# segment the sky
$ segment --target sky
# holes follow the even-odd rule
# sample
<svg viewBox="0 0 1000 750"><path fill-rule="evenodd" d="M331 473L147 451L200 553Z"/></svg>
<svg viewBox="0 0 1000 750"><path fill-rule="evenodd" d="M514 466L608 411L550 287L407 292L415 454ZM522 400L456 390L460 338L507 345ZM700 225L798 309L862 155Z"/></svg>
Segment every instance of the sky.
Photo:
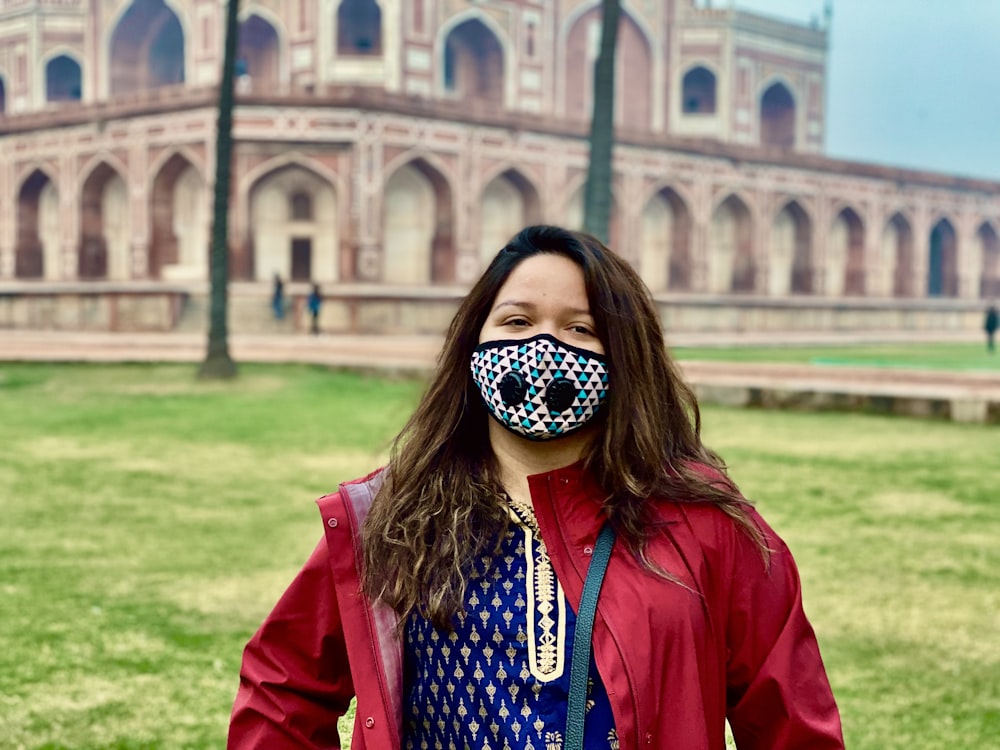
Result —
<svg viewBox="0 0 1000 750"><path fill-rule="evenodd" d="M832 157L1000 180L1000 0L833 0L827 64L827 115L826 154ZM806 23L816 16L822 23L824 0L734 0L736 7ZM730 0L713 0L714 7L725 7Z"/></svg>

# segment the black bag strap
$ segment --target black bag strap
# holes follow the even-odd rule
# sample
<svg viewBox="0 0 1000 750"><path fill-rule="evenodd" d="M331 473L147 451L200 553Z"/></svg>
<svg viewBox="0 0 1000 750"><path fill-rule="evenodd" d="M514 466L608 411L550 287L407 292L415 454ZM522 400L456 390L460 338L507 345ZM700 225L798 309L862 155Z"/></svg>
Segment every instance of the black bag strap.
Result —
<svg viewBox="0 0 1000 750"><path fill-rule="evenodd" d="M579 750L583 749L586 695L591 649L591 635L599 594L614 542L614 532L610 524L605 524L598 537L587 572L576 621L570 669L570 682L567 706L567 718L564 750Z"/></svg>

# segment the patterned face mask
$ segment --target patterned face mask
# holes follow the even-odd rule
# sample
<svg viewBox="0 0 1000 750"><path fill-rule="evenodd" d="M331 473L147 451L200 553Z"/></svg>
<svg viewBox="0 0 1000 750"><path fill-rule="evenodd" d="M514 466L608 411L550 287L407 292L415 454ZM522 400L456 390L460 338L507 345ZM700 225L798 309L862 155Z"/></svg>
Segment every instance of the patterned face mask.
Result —
<svg viewBox="0 0 1000 750"><path fill-rule="evenodd" d="M477 347L471 358L472 375L492 416L514 433L533 440L545 440L560 437L579 429L592 419L606 398L608 383L608 370L603 356L591 351L567 345L550 335L542 334L529 339L486 342Z"/></svg>

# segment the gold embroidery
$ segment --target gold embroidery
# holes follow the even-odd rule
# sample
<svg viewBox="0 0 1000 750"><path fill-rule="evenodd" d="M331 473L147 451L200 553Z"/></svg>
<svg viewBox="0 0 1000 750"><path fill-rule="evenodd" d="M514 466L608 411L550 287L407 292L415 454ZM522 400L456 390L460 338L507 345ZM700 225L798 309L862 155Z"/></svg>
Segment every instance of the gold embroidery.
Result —
<svg viewBox="0 0 1000 750"><path fill-rule="evenodd" d="M530 674L542 682L550 682L562 676L565 668L566 638L566 600L561 586L555 576L554 571L530 504L510 499L508 508L512 519L523 529L527 580L528 657ZM533 536L538 545L535 555L531 554Z"/></svg>

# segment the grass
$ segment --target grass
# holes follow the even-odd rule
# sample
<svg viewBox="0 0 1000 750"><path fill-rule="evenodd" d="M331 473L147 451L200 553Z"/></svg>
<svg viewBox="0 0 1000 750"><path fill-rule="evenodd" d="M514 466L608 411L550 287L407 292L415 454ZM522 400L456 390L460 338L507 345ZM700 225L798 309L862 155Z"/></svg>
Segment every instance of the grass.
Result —
<svg viewBox="0 0 1000 750"><path fill-rule="evenodd" d="M72 366L0 364L0 612L0 746L30 750L141 750L222 747L244 645L322 533L312 499L383 461L386 443L418 399L420 384L298 366L245 366L234 384L197 383L187 366ZM1000 622L1000 516L995 499L998 468L996 428L845 414L784 413L705 409L706 440L726 457L737 480L795 552L804 581L805 604L819 636L851 748L876 750L986 747L1000 735Z"/></svg>
<svg viewBox="0 0 1000 750"><path fill-rule="evenodd" d="M1000 354L989 354L981 343L959 343L885 344L873 344L844 346L822 345L809 345L726 347L672 347L677 359L744 362L771 362L836 366L863 366L1000 373Z"/></svg>

